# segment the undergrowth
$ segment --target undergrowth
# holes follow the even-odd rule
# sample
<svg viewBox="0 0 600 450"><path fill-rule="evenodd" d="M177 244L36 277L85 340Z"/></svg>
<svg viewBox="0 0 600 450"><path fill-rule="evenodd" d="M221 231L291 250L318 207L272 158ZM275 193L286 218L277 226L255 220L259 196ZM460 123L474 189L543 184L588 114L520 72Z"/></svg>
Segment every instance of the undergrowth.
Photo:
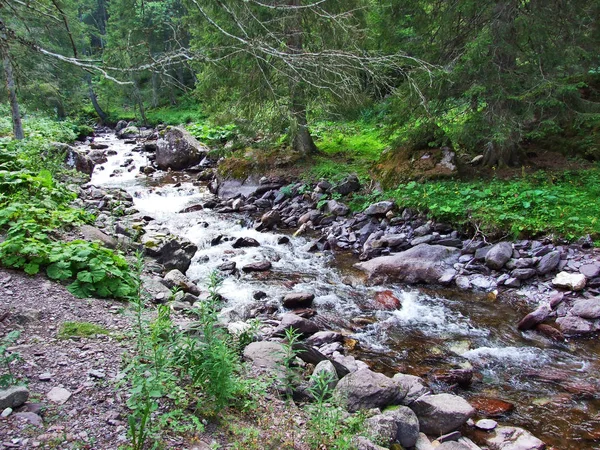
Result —
<svg viewBox="0 0 600 450"><path fill-rule="evenodd" d="M0 263L6 267L19 268L32 275L44 269L49 277L56 280L73 280L67 288L75 295L81 297L96 295L103 297L125 298L132 294L133 286L128 263L122 255L97 244L79 240L65 242L61 239L67 231L80 224L93 222L94 217L83 210L70 206L77 195L58 179L66 178L69 172L63 165L65 156L44 142L75 137L70 124L35 119L24 121L26 128L39 130L20 141L6 139L0 143L0 234L3 238L0 244Z"/></svg>

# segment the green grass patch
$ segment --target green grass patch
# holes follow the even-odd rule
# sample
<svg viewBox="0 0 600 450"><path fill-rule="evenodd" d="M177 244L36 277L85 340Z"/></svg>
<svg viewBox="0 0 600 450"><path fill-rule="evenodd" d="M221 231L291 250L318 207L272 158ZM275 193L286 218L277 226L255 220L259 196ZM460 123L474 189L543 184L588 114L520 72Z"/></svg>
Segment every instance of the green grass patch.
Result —
<svg viewBox="0 0 600 450"><path fill-rule="evenodd" d="M98 335L109 335L110 331L102 326L88 322L82 322L68 321L62 323L57 336L61 339L68 339L74 337L92 337Z"/></svg>
<svg viewBox="0 0 600 450"><path fill-rule="evenodd" d="M424 183L411 182L399 185L396 189L375 195L355 198L352 204L353 209L359 209L371 201L381 198L393 198L399 205L426 211L433 218L464 227L478 226L483 232L495 234L510 234L514 237L532 237L547 234L556 234L570 240L589 234L595 239L600 238L600 168L552 173L540 172L513 180L441 181L431 181Z"/></svg>
<svg viewBox="0 0 600 450"><path fill-rule="evenodd" d="M321 154L316 157L313 165L307 173L307 178L312 179L326 178L334 181L338 181L350 173L355 173L362 179L368 178L372 165L378 161L381 154L389 143L381 134L380 128L372 123L360 122L337 123L331 122L318 122L310 128Z"/></svg>

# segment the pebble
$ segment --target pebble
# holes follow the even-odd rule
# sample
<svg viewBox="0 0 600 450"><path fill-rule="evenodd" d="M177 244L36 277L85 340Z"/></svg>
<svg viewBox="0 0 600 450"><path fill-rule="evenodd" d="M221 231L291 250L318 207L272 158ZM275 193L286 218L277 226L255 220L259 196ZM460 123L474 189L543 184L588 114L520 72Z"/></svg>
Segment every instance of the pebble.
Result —
<svg viewBox="0 0 600 450"><path fill-rule="evenodd" d="M92 369L88 371L88 375L89 375L94 378L100 379L104 379L106 375L105 376L105 372L101 370L96 370Z"/></svg>
<svg viewBox="0 0 600 450"><path fill-rule="evenodd" d="M13 411L13 409L9 407L5 409L4 409L0 415L1 417L5 418L11 415Z"/></svg>
<svg viewBox="0 0 600 450"><path fill-rule="evenodd" d="M39 381L50 381L52 378L53 374L47 372L40 374L38 377Z"/></svg>
<svg viewBox="0 0 600 450"><path fill-rule="evenodd" d="M67 402L71 396L71 393L67 390L61 387L54 387L48 392L47 397L49 400L57 404L61 405Z"/></svg>
<svg viewBox="0 0 600 450"><path fill-rule="evenodd" d="M497 422L491 419L481 419L475 423L475 427L481 430L490 431L496 428L498 424Z"/></svg>

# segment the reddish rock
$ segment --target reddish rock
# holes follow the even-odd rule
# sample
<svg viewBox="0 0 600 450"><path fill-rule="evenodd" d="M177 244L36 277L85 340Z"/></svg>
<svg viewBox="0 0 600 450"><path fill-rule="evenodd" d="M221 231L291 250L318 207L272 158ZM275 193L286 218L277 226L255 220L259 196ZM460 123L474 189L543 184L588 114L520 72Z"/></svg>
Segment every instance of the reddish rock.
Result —
<svg viewBox="0 0 600 450"><path fill-rule="evenodd" d="M450 385L458 385L463 387L467 387L471 384L473 377L473 370L469 369L454 369L448 370L440 369L436 369L428 376L432 381L444 383Z"/></svg>
<svg viewBox="0 0 600 450"><path fill-rule="evenodd" d="M527 315L518 323L517 328L522 331L528 330L532 328L541 323L547 319L551 311L550 305L542 305L534 311Z"/></svg>
<svg viewBox="0 0 600 450"><path fill-rule="evenodd" d="M295 292L293 293L289 293L285 295L282 301L284 307L292 309L297 308L307 308L311 306L315 296L314 294L310 293Z"/></svg>
<svg viewBox="0 0 600 450"><path fill-rule="evenodd" d="M560 341L558 342L564 341L565 337L561 331L554 327L550 325L544 324L538 324L535 328L535 330L549 338L555 341Z"/></svg>
<svg viewBox="0 0 600 450"><path fill-rule="evenodd" d="M510 412L514 409L514 405L506 401L495 398L485 397L481 396L477 396L469 399L469 403L476 408L477 412L487 417L498 417Z"/></svg>
<svg viewBox="0 0 600 450"><path fill-rule="evenodd" d="M391 290L385 290L376 293L374 299L374 307L379 310L395 310L401 308L401 301L395 296Z"/></svg>

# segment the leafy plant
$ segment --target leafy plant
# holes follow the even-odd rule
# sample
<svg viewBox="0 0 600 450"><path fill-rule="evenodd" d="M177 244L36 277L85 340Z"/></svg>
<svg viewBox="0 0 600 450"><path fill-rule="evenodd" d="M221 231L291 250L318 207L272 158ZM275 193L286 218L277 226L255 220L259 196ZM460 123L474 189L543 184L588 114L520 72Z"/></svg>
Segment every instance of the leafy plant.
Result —
<svg viewBox="0 0 600 450"><path fill-rule="evenodd" d="M16 384L18 380L12 371L11 364L20 359L20 355L16 352L12 352L8 350L17 340L20 336L20 332L15 330L10 332L0 340L0 365L5 373L0 374L0 388L4 388Z"/></svg>

